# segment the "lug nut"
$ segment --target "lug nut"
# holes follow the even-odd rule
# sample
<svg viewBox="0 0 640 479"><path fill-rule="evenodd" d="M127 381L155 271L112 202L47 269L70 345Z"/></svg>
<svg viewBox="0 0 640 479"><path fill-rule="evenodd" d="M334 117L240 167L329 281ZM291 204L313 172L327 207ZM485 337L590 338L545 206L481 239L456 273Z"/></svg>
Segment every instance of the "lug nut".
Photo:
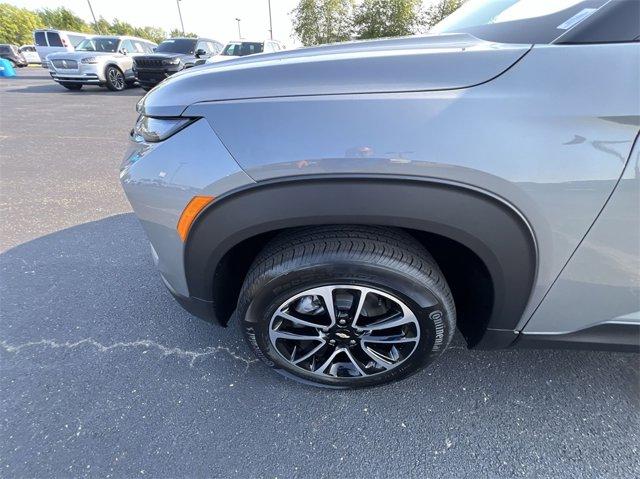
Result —
<svg viewBox="0 0 640 479"><path fill-rule="evenodd" d="M351 340L348 342L352 345L355 345L356 343L356 341L355 340Z"/></svg>
<svg viewBox="0 0 640 479"><path fill-rule="evenodd" d="M343 320L339 320L339 324L341 325L345 325L346 324L346 320L342 319Z"/></svg>
<svg viewBox="0 0 640 479"><path fill-rule="evenodd" d="M329 341L330 346L331 345L335 345L336 341L332 339Z"/></svg>

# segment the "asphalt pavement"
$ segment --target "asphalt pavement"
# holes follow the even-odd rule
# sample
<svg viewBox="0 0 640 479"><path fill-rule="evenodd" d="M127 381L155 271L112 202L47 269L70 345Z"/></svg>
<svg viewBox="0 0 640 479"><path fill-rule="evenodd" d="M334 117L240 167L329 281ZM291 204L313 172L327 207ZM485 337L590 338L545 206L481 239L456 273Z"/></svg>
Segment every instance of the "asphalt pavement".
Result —
<svg viewBox="0 0 640 479"><path fill-rule="evenodd" d="M333 391L304 386L278 376L256 361L245 344L235 323L223 329L190 316L173 301L154 269L146 239L120 188L117 172L136 113L133 107L144 91L136 87L117 94L93 86L71 93L49 79L45 70L35 67L18 71L18 77L0 81L0 477L392 477L638 477L640 473L640 357L631 354L571 351L467 351L459 337L436 365L400 383L358 391Z"/></svg>

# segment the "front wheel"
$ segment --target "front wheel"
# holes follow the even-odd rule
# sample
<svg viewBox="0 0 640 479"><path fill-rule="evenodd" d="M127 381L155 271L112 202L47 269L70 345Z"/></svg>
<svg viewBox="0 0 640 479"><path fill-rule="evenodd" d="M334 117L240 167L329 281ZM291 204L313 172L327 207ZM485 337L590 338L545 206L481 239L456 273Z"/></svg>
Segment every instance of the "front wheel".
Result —
<svg viewBox="0 0 640 479"><path fill-rule="evenodd" d="M349 388L376 385L403 378L421 369L436 359L449 344L455 328L455 309L450 291L436 263L426 250L411 236L399 230L376 227L352 226L307 227L278 236L259 254L246 277L240 296L238 312L246 339L260 360L280 373L306 382L330 387Z"/></svg>
<svg viewBox="0 0 640 479"><path fill-rule="evenodd" d="M114 91L121 91L125 89L126 85L125 78L123 73L118 67L114 66L108 66L105 72L106 80L106 85L109 90Z"/></svg>

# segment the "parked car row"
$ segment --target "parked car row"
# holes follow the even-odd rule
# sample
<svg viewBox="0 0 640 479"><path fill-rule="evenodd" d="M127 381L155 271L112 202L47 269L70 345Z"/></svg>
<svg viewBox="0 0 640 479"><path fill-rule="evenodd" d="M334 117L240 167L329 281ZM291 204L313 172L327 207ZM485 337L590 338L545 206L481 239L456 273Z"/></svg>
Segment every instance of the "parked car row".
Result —
<svg viewBox="0 0 640 479"><path fill-rule="evenodd" d="M284 45L274 40L254 41L241 40L229 42L226 46L216 40L209 38L186 38L180 37L166 39L158 45L146 39L128 36L110 36L83 34L75 32L47 29L34 31L35 46L24 46L30 48L29 53L39 56L43 67L48 69L53 80L70 90L80 90L83 85L97 85L106 87L113 91L119 91L137 83L147 91L168 77L179 71L207 63L215 63L232 59L236 57L261 53L272 53L285 49ZM30 61L23 58L18 61L16 55L16 60L11 60L17 65Z"/></svg>

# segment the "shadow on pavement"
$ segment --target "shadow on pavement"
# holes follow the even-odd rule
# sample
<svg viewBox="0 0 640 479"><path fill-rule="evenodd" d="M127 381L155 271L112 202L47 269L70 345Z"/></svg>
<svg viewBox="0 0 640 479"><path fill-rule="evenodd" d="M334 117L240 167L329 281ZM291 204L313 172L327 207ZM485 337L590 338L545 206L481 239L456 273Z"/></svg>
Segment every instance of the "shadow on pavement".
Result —
<svg viewBox="0 0 640 479"><path fill-rule="evenodd" d="M561 351L467 351L459 340L432 368L393 385L357 391L333 391L304 386L280 378L252 358L234 323L227 330L201 321L183 312L164 289L154 269L142 230L131 213L79 225L27 242L0 255L2 334L0 347L3 430L0 451L7 476L78 475L90 470L92 474L176 476L341 476L438 475L461 477L531 475L584 475L630 477L640 464L629 448L637 440L639 379L636 355L591 352ZM606 435L610 447L603 451L599 438Z"/></svg>

